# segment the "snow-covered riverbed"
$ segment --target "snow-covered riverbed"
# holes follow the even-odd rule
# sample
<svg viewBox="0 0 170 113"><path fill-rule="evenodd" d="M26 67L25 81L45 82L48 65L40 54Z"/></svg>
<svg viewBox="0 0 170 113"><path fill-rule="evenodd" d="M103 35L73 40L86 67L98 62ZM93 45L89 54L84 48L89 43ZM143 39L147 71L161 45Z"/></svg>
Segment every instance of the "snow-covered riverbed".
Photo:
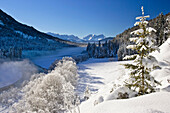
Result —
<svg viewBox="0 0 170 113"><path fill-rule="evenodd" d="M38 65L44 68L48 69L51 64L57 59L62 59L62 57L68 56L72 56L76 55L81 54L82 51L85 50L85 47L72 47L68 48L63 48L59 50L56 51L56 53L54 53L47 55L42 56L34 57L31 58L31 61L37 65Z"/></svg>

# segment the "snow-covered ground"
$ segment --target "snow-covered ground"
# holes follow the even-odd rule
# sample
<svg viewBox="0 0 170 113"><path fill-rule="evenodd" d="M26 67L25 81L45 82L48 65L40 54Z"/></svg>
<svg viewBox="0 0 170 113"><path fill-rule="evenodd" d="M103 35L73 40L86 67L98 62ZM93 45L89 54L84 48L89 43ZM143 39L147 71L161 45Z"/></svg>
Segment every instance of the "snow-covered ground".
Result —
<svg viewBox="0 0 170 113"><path fill-rule="evenodd" d="M162 86L158 87L161 89L158 92L141 96L128 99L118 99L120 100L108 99L112 96L113 96L111 92L116 89L115 83L116 84L123 84L124 79L128 70L126 70L122 64L126 63L131 61L123 61L121 62L115 61L108 59L90 59L87 61L79 64L79 72L80 76L78 87L78 93L81 97L82 99L83 95L84 90L85 92L85 87L88 86L92 93L90 99L81 103L80 108L81 113L170 113L170 83L167 81L170 80L170 56L169 52L170 46L170 39L168 39L160 48L160 53L156 52L152 54L158 58L159 64L162 68L156 70L151 73L155 78L157 80L161 82Z"/></svg>
<svg viewBox="0 0 170 113"><path fill-rule="evenodd" d="M78 65L78 72L80 76L79 77L78 87L77 92L81 97L83 97L83 93L85 90L85 89L87 85L92 92L92 93L96 93L98 90L99 89L104 86L111 81L118 79L117 73L125 73L124 71L124 67L122 66L120 66L120 62L116 61L118 59L116 58L106 58L102 59L90 59L87 61L83 62L79 64Z"/></svg>
<svg viewBox="0 0 170 113"><path fill-rule="evenodd" d="M95 106L94 105L93 103L94 99L91 99L86 102L82 103L82 104L80 107L81 113L170 113L170 109L169 104L170 106L170 99L169 101L170 96L169 92L158 92L160 93L155 93L143 96L128 99L120 100L115 100L105 101ZM93 96L92 98L94 98Z"/></svg>
<svg viewBox="0 0 170 113"><path fill-rule="evenodd" d="M57 59L62 59L62 57L69 56L69 57L72 56L76 55L81 54L82 51L85 50L85 47L72 47L68 48L63 48L59 50L56 51L56 53L54 53L47 55L40 56L36 57L32 57L30 58L33 63L35 63L35 64L47 69L48 69L51 64Z"/></svg>
<svg viewBox="0 0 170 113"><path fill-rule="evenodd" d="M88 85L92 93L90 99L81 103L80 108L81 113L170 113L170 102L169 97L170 99L170 93L165 90L164 91L162 90L159 92L138 97L128 99L112 100L108 100L108 97L112 95L111 94L112 88L115 88L114 84L119 83L119 84L123 83L123 78L125 75L127 70L125 70L124 66L120 64L124 64L130 61L110 61L110 59L91 59L78 65L79 67L79 72L80 76L78 88L78 93L83 99L83 92L84 92L87 85ZM168 87L168 83L170 85L167 81L168 78L170 78L170 71L166 73L166 69L167 67L166 66L159 70L155 71L154 74L156 78L160 81L162 81L162 88ZM100 100L101 96L103 99L105 101L96 105L95 101L96 101ZM158 71L162 71L159 74ZM165 74L160 74L164 72Z"/></svg>
<svg viewBox="0 0 170 113"><path fill-rule="evenodd" d="M170 57L169 51L170 47L169 42L170 44L170 39L168 39L160 48L160 53L156 52L152 53L158 60L161 67L162 68L156 70L151 73L155 78L157 80L161 82L162 86L158 87L161 89L159 91L154 93L141 96L128 99L121 99L117 100L112 98L113 94L114 90L115 91L119 84L123 84L123 82L127 74L128 70L126 70L122 64L127 63L132 61L119 61L115 58L94 59L90 59L87 61L78 64L78 68L79 78L77 89L77 94L80 95L81 99L83 98L84 93L86 86L88 86L92 94L88 100L81 103L79 107L80 109L80 113L170 113L170 106L169 108L170 102L170 84L168 81L170 78ZM37 63L39 65L43 66L42 60L45 60L44 63L45 64L49 61L56 60L53 58L60 58L60 57L68 55L68 56L77 54L81 51L83 51L78 48L77 49L69 49L64 51L62 50L59 55L50 56L42 56L42 58L38 57L34 59ZM48 67L50 65L44 65L44 66ZM67 52L69 53L71 54L67 54Z"/></svg>

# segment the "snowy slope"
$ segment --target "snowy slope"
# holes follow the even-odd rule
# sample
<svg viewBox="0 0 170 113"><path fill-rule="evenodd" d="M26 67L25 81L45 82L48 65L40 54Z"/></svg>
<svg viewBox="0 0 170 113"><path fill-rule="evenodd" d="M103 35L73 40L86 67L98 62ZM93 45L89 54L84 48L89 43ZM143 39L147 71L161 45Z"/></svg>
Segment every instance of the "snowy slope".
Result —
<svg viewBox="0 0 170 113"><path fill-rule="evenodd" d="M106 84L117 79L118 79L119 76L116 75L119 73L124 73L124 67L123 67L119 65L121 63L117 62L112 62L117 59L113 59L110 61L111 59L105 58L103 59L89 59L89 60L82 63L78 64L79 69L79 82L77 91L80 96L83 97L83 93L87 85L88 87L89 85L89 89L93 92L91 93L95 93L102 87Z"/></svg>
<svg viewBox="0 0 170 113"><path fill-rule="evenodd" d="M2 88L2 87L10 85L14 83L23 77L23 74L25 78L29 77L31 75L36 72L37 72L37 70L35 66L28 61L26 60L22 60L24 61L4 61L1 63L0 64L0 88Z"/></svg>
<svg viewBox="0 0 170 113"><path fill-rule="evenodd" d="M151 73L155 78L157 80L161 82L162 86L159 86L160 90L158 92L138 97L136 97L128 99L121 99L119 100L109 99L112 95L111 91L115 91L116 87L118 87L119 84L123 84L123 82L126 77L128 70L125 70L124 66L120 64L123 64L131 61L125 61L119 62L111 61L108 59L91 59L83 63L79 64L79 72L80 76L79 85L80 89L78 89L78 93L82 98L83 96L83 91L87 85L88 85L92 93L90 99L81 103L80 108L81 113L170 113L170 99L169 101L170 95L170 84L167 79L170 79L170 65L169 61L170 55L169 49L170 51L170 47L169 45L170 39L168 39L160 48L160 53L156 52L151 54L154 54L158 59L159 63L161 67L162 68L156 70ZM96 102L98 102L97 106Z"/></svg>
<svg viewBox="0 0 170 113"><path fill-rule="evenodd" d="M90 100L87 102L82 104L81 109L81 113L166 113L170 113L170 107L169 109L170 101L168 100L170 97L170 96L169 92L158 92L160 93L155 93L139 97L137 97L129 99L121 100L117 100L107 101L99 104L95 106L91 104ZM91 105L93 107L88 107ZM87 111L88 109L88 112Z"/></svg>
<svg viewBox="0 0 170 113"><path fill-rule="evenodd" d="M170 93L168 92L159 92L142 96L124 100L108 100L106 99L110 96L110 92L114 86L112 85L115 83L119 83L123 82L123 76L124 76L126 72L124 68L121 64L126 62L110 62L106 61L108 62L99 62L94 64L80 64L81 66L79 67L87 66L83 69L85 69L82 73L86 73L86 76L79 73L81 77L84 76L84 79L80 77L80 81L82 81L81 85L81 89L85 89L85 86L87 85L89 86L91 91L92 91L92 95L89 100L88 100L84 102L80 105L80 109L81 113L156 113L154 112L163 113L169 113L170 109L169 107L170 103ZM101 96L104 100L104 102L94 105L96 100L98 101ZM164 85L163 83L164 88L168 84ZM83 84L84 81L86 84ZM162 82L166 82L166 79L165 81ZM157 77L160 78L162 77ZM92 78L94 79L89 79ZM81 96L82 97L83 93Z"/></svg>
<svg viewBox="0 0 170 113"><path fill-rule="evenodd" d="M156 52L152 53L158 60L162 61L166 61L170 62L170 38L168 38L167 41L160 46L160 53Z"/></svg>

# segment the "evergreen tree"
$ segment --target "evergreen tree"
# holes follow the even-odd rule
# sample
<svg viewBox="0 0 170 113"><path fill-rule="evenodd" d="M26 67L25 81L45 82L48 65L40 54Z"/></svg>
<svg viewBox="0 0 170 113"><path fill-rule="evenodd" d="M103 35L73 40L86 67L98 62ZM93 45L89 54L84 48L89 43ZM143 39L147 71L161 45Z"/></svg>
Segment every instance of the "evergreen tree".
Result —
<svg viewBox="0 0 170 113"><path fill-rule="evenodd" d="M101 42L99 40L98 49L98 58L100 58L101 54Z"/></svg>
<svg viewBox="0 0 170 113"><path fill-rule="evenodd" d="M156 36L157 34L156 40L156 44L159 46L163 44L166 40L165 34L164 31L166 20L164 17L163 13L159 14L159 15L155 25L156 31Z"/></svg>
<svg viewBox="0 0 170 113"><path fill-rule="evenodd" d="M147 27L148 21L147 23L146 18L149 18L149 16L144 16L144 12L143 7L142 5L142 16L140 17L136 17L136 19L140 19L140 21L135 23L135 25L139 25L140 29L137 30L132 32L132 34L134 34L138 37L132 38L130 38L130 41L132 41L136 44L134 45L129 45L128 44L127 49L137 50L136 51L138 54L126 56L124 59L135 59L133 64L125 64L125 68L129 69L131 70L129 79L125 81L125 85L131 89L137 91L139 95L143 95L149 93L154 92L156 84L159 84L160 86L160 83L154 79L154 77L150 75L150 72L158 66L157 63L157 61L154 56L148 54L156 50L160 51L159 50L158 47L154 45L155 41L154 39L149 36L150 35L152 31L156 31L156 30L150 27Z"/></svg>
<svg viewBox="0 0 170 113"><path fill-rule="evenodd" d="M89 42L86 49L86 51L89 51L91 44Z"/></svg>

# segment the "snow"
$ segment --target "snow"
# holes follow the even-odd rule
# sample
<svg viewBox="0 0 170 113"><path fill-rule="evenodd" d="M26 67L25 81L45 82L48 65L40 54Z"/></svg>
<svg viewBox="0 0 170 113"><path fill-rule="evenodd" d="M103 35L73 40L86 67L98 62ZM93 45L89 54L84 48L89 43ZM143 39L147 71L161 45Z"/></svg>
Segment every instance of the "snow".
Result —
<svg viewBox="0 0 170 113"><path fill-rule="evenodd" d="M114 62L112 61L110 62L111 59L105 58L103 59L89 59L89 60L82 63L78 64L79 69L78 74L79 72L79 82L77 91L81 98L82 96L83 98L83 94L86 88L86 86L88 86L92 93L96 93L99 89L100 87L109 82L118 79L118 76L115 75L118 73L123 73L123 69L120 69L125 67L121 66L120 68L119 63L120 62ZM113 74L111 73L116 72ZM114 69L113 67L114 64Z"/></svg>
<svg viewBox="0 0 170 113"><path fill-rule="evenodd" d="M92 94L89 100L85 101L81 103L80 108L81 113L87 113L87 109L89 113L113 113L111 112L118 113L153 113L157 112L162 113L169 113L170 109L169 107L170 103L170 100L168 100L170 97L170 93L165 91L168 91L170 88L167 89L163 91L163 89L159 92L154 93L138 97L136 97L128 99L122 99L116 100L110 97L114 97L116 90L115 90L111 93L110 93L114 87L118 87L119 86L114 86L115 84L119 84L123 83L124 79L126 76L127 70L125 70L123 65L120 65L128 62L130 61L121 61L123 62L112 61L111 60L106 58L107 59L91 59L78 65L79 67L79 73L80 77L79 82L79 87L78 85L80 96L83 97L82 93L86 86L88 85L90 90L91 90ZM162 83L166 82L166 79L164 79L164 75L162 74L161 73L166 71L165 70L161 70L162 72L155 78L158 79L163 80ZM161 85L164 87L168 85L168 83L166 83ZM170 77L168 74L166 77L168 76Z"/></svg>
<svg viewBox="0 0 170 113"><path fill-rule="evenodd" d="M106 38L103 34L97 35L92 34L88 35L84 37L83 38L84 41L93 42L95 42Z"/></svg>
<svg viewBox="0 0 170 113"><path fill-rule="evenodd" d="M16 65L18 64L14 62L12 63L8 63L10 64L6 63L0 64L0 71L1 75L0 80L0 87L3 87L8 85L16 81L20 78L21 78L22 74L21 70L20 69L21 65ZM11 71L6 71L6 70L10 70Z"/></svg>
<svg viewBox="0 0 170 113"><path fill-rule="evenodd" d="M91 37L90 36L88 40L91 40L93 38Z"/></svg>
<svg viewBox="0 0 170 113"><path fill-rule="evenodd" d="M135 33L133 34L143 33L143 29L140 29L136 30L130 33L132 34ZM150 27L149 27L145 29L147 30L145 31L152 32L152 31L156 32L156 30L154 28Z"/></svg>
<svg viewBox="0 0 170 113"><path fill-rule="evenodd" d="M136 48L136 45L129 45L125 48L129 49L133 49Z"/></svg>
<svg viewBox="0 0 170 113"><path fill-rule="evenodd" d="M156 70L151 73L151 75L155 77L156 80L160 81L162 85L158 87L160 90L158 88L158 92L153 93L137 97L135 97L128 99L115 99L117 94L117 89L122 90L123 87L121 86L126 78L129 70L126 70L122 64L126 63L130 63L132 61L123 61L119 62L108 59L89 59L89 60L78 65L79 67L79 75L80 75L78 87L78 93L83 99L83 94L82 94L86 87L87 86L89 86L90 91L91 89L92 94L88 100L81 103L80 108L81 113L113 113L111 112L118 113L170 113L170 99L169 101L170 95L170 83L168 82L168 78L170 81L170 51L169 53L170 45L170 39L169 39L161 46L160 47L160 52L155 52L151 54L158 58L158 62L161 68ZM132 94L134 93L130 93L128 94Z"/></svg>
<svg viewBox="0 0 170 113"><path fill-rule="evenodd" d="M170 38L168 38L166 42L162 44L159 48L160 48L160 54L159 52L155 52L151 53L152 55L156 57L156 58L159 62L159 66L160 65L162 69L161 70L157 70L151 73L155 76L155 78L159 79L159 81L161 81L162 86L159 87L161 88L168 87L170 84L167 80L170 80L170 50L169 52L170 48L170 44L169 46L170 42Z"/></svg>
<svg viewBox="0 0 170 113"><path fill-rule="evenodd" d="M129 89L125 89L122 85L127 77L129 70L126 70L122 64L131 63L131 61L117 61L117 58L110 58L96 59L92 58L87 61L78 64L78 70L79 78L77 87L76 92L81 98L83 100L85 88L88 87L91 93L90 97L87 101L83 101L79 107L81 113L113 113L111 112L118 113L170 113L170 99L169 101L170 95L170 83L166 80L170 79L170 51L169 53L170 45L170 38L160 47L160 52L155 52L151 54L156 57L161 68L156 70L151 73L155 78L161 82L162 86L158 87L158 92L137 97L134 97L135 93L130 91ZM51 63L47 64L49 62L53 62L56 58L60 58L64 56L68 56L73 55L80 53L84 48L68 48L66 49L61 49L58 53L59 54L42 56L42 57L33 58L33 62L37 64L48 68ZM119 91L125 91L129 93L132 98L128 99L116 99Z"/></svg>
<svg viewBox="0 0 170 113"><path fill-rule="evenodd" d="M4 87L5 86L11 85L12 84L19 80L19 79L23 78L27 79L26 78L31 75L37 71L35 67L31 64L30 63L29 61L25 60L21 61L6 61L2 63L0 63L0 88ZM24 78L23 76L24 74Z"/></svg>
<svg viewBox="0 0 170 113"><path fill-rule="evenodd" d="M167 41L160 46L160 53L158 52L154 52L152 53L156 58L157 59L161 61L166 61L170 62L170 50L169 52L170 48L170 38L168 38Z"/></svg>
<svg viewBox="0 0 170 113"><path fill-rule="evenodd" d="M30 36L26 34L22 33L24 32L18 31L14 31L17 33L18 33L24 37L22 38L32 39L36 39L37 37Z"/></svg>
<svg viewBox="0 0 170 113"><path fill-rule="evenodd" d="M143 96L129 99L121 100L107 101L103 103L101 103L95 106L95 108L92 104L93 107L90 108L88 104L90 104L90 102L86 102L88 103L82 105L80 111L81 109L81 113L87 113L87 109L88 111L88 113L122 113L169 113L170 107L169 109L170 101L166 100L169 98L170 98L170 94L166 92L158 92L160 93L155 93L148 95Z"/></svg>

